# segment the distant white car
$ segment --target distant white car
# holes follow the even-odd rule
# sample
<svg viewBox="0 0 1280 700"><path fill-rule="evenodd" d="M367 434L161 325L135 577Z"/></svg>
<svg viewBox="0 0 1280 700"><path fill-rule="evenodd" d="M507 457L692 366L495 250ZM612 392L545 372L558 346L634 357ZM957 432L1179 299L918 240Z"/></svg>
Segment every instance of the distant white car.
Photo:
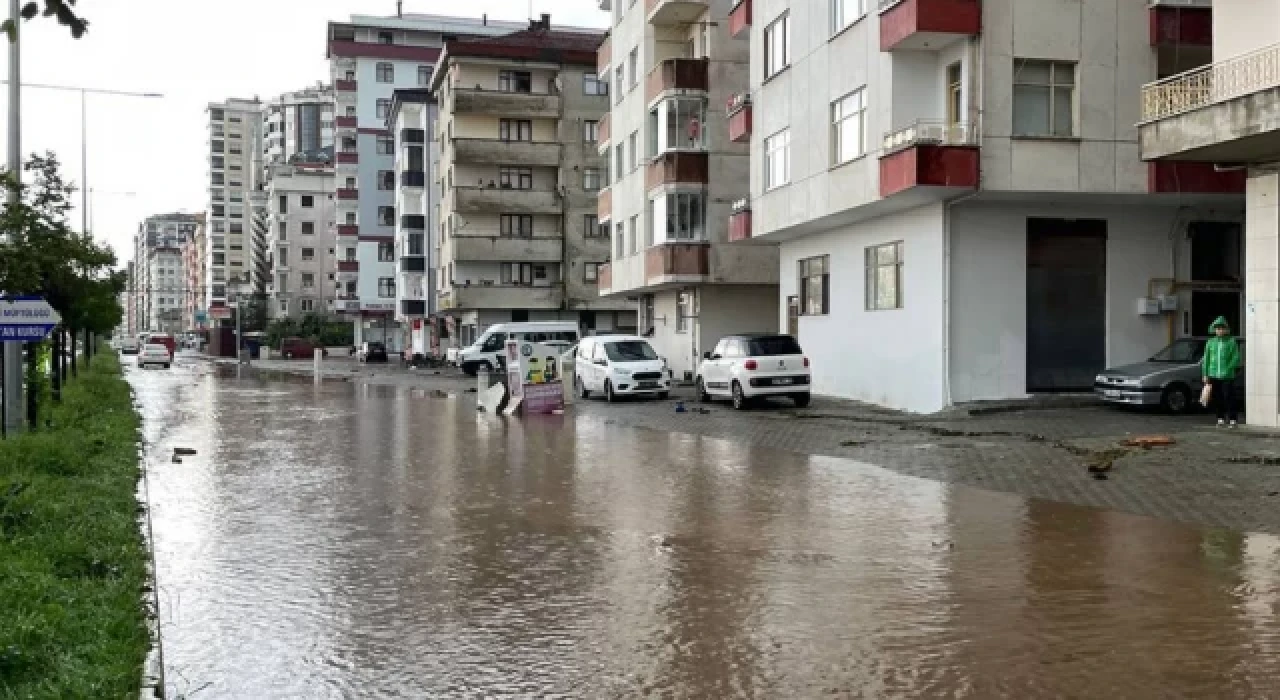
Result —
<svg viewBox="0 0 1280 700"><path fill-rule="evenodd" d="M706 353L699 367L696 380L698 398L705 403L715 398L731 398L735 409L746 409L758 398L769 396L780 396L792 399L797 407L808 406L811 398L810 389L811 378L808 359L793 336L778 334L749 334L723 337L712 352Z"/></svg>
<svg viewBox="0 0 1280 700"><path fill-rule="evenodd" d="M141 368L150 365L158 365L166 369L170 368L172 361L172 357L167 346L159 344L145 344L138 353L137 366Z"/></svg>
<svg viewBox="0 0 1280 700"><path fill-rule="evenodd" d="M122 355L134 355L138 354L140 347L138 340L136 338L128 337L120 339L119 346Z"/></svg>

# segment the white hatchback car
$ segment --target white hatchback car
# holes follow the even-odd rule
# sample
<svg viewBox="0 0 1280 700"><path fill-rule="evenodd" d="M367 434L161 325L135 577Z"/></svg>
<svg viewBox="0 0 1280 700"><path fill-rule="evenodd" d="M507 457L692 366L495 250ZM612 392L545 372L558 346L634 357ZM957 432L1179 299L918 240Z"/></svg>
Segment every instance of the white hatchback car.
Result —
<svg viewBox="0 0 1280 700"><path fill-rule="evenodd" d="M138 354L137 366L141 368L150 365L158 365L166 369L170 368L173 359L167 346L159 344L144 344Z"/></svg>
<svg viewBox="0 0 1280 700"><path fill-rule="evenodd" d="M798 408L808 406L811 398L809 361L796 340L791 335L771 334L748 334L723 337L712 352L706 353L699 367L696 380L698 398L705 403L715 398L730 398L735 408L741 410L749 407L758 398L773 396L789 397Z"/></svg>
<svg viewBox="0 0 1280 700"><path fill-rule="evenodd" d="M594 392L604 393L606 399L612 402L625 395L650 395L662 399L668 398L671 387L671 374L664 359L659 357L645 338L627 335L607 335L582 338L577 347L575 366L575 385L581 398L586 399Z"/></svg>

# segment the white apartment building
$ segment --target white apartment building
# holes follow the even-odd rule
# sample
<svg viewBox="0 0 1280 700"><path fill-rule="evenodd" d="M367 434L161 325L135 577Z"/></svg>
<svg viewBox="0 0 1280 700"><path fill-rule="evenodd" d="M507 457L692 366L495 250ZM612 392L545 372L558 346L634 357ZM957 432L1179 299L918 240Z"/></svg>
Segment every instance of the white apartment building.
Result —
<svg viewBox="0 0 1280 700"><path fill-rule="evenodd" d="M267 211L266 223L268 256L272 277L268 292L268 316L273 319L301 317L314 314L324 316L334 313L341 284L336 278L335 269L338 256L335 222L334 171L329 163L305 163L300 156L293 158L293 164L277 164L268 166L265 196Z"/></svg>
<svg viewBox="0 0 1280 700"><path fill-rule="evenodd" d="M184 290L186 281L181 247L164 245L152 248L148 251L147 270L150 288L147 327L149 331L163 332L176 334L184 330L183 315L185 309Z"/></svg>
<svg viewBox="0 0 1280 700"><path fill-rule="evenodd" d="M1213 0L1212 7L1200 10L1210 17L1212 63L1154 81L1141 88L1140 136L1142 158L1151 159L1150 167L1176 172L1209 172L1224 169L1245 180L1244 289L1244 314L1234 325L1235 333L1246 338L1246 422L1272 428L1280 427L1280 262L1280 28L1280 0ZM1204 37L1206 22L1189 27L1189 20L1172 8L1164 8L1174 29Z"/></svg>
<svg viewBox="0 0 1280 700"><path fill-rule="evenodd" d="M1216 315L1240 319L1242 173L1143 163L1137 124L1142 116L1135 95L1141 84L1208 60L1207 27L1215 10L1184 2L1020 0L882 0L744 0L733 6L728 28L752 45L750 91L727 103L730 139L751 142L750 198L731 214L736 246L776 245L780 254L778 328L796 333L812 363L815 392L927 413L958 402L1025 397L1038 392L1090 390L1101 369L1147 358L1177 336L1203 334Z"/></svg>
<svg viewBox="0 0 1280 700"><path fill-rule="evenodd" d="M194 236L202 217L198 214L171 213L149 217L140 223L133 240L133 267L134 273L130 288L134 333L160 329L152 325L161 310L168 310L168 302L161 303L160 298L168 299L170 293L183 296L179 304L185 304L185 295L189 292L181 285L176 289L171 288L167 277L153 275L153 257L157 250L181 250L184 244Z"/></svg>
<svg viewBox="0 0 1280 700"><path fill-rule="evenodd" d="M747 90L750 42L729 36L730 0L602 0L601 9L612 9L613 27L598 52L599 78L609 80L612 106L607 121L600 126L598 149L609 157L602 177L609 185L598 198L598 223L611 234L611 261L598 271L599 294L612 299L636 300L639 328L666 359L677 376L691 380L702 355L725 334L772 330L776 327L778 252L775 247L729 244L729 215L734 202L746 198L750 167L748 144L732 140L720 109L733 94Z"/></svg>
<svg viewBox="0 0 1280 700"><path fill-rule="evenodd" d="M354 282L357 307L342 305L354 324L355 343L371 340L385 342L392 353L401 350L401 333L394 327L396 267L394 249L396 223L395 142L387 122L395 89L427 87L443 42L460 38L497 35L523 29L523 24L425 15L404 14L393 17L352 16L349 22L330 22L327 31L327 51L335 93L336 189L340 247L355 249L355 260L340 258L338 274L346 282Z"/></svg>
<svg viewBox="0 0 1280 700"><path fill-rule="evenodd" d="M327 151L331 159L334 143L334 94L331 86L320 84L311 88L285 93L265 103L262 109L263 132L262 144L264 169L274 165L288 163L301 154L308 163L321 160L320 153Z"/></svg>
<svg viewBox="0 0 1280 700"><path fill-rule="evenodd" d="M395 320L404 332L405 348L411 355L439 355L439 337L431 318L436 309L435 281L433 260L436 213L440 203L440 188L432 183L438 167L439 143L435 133L439 106L429 89L396 89L388 122L395 139L396 209L399 214L394 243L397 265Z"/></svg>
<svg viewBox="0 0 1280 700"><path fill-rule="evenodd" d="M208 305L211 309L228 306L229 292L242 285L254 285L257 290L265 289L263 250L255 260L252 230L255 204L262 205L263 199L254 199L261 183L262 103L256 98L249 100L233 98L224 102L210 104L207 110L209 119L209 204L207 216L208 251L206 280ZM228 323L226 312L212 312Z"/></svg>

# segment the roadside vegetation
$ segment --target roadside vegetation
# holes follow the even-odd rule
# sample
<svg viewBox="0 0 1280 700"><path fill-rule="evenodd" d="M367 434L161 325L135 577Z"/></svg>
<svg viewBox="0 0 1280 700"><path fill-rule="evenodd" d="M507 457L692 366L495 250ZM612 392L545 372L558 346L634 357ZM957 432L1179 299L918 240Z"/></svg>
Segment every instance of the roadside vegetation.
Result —
<svg viewBox="0 0 1280 700"><path fill-rule="evenodd" d="M111 698L137 697L144 661L150 642L142 598L147 581L147 555L138 524L139 419L115 354L103 354L64 389L62 402L52 407L48 427L0 442L0 699Z"/></svg>

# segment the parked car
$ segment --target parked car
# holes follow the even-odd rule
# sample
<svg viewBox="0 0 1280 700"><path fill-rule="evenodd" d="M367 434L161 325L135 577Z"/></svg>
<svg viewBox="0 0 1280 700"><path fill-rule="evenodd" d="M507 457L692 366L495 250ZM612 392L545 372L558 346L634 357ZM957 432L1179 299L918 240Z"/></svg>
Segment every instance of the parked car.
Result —
<svg viewBox="0 0 1280 700"><path fill-rule="evenodd" d="M574 369L575 388L582 399L588 399L593 391L601 393L612 403L622 396L635 395L655 396L660 399L668 398L672 383L671 373L665 360L658 355L645 338L629 335L606 335L582 338L578 344Z"/></svg>
<svg viewBox="0 0 1280 700"><path fill-rule="evenodd" d="M140 349L140 345L136 338L125 337L120 340L120 351L122 355L137 355Z"/></svg>
<svg viewBox="0 0 1280 700"><path fill-rule="evenodd" d="M457 355L457 363L466 374L474 376L480 368L487 368L490 372L500 367L499 358L503 351L508 337L522 341L555 344L567 348L579 339L579 329L577 321L539 321L537 322L516 322L496 324L487 328L473 344L460 350Z"/></svg>
<svg viewBox="0 0 1280 700"><path fill-rule="evenodd" d="M1143 406L1157 406L1174 413L1183 413L1195 408L1203 385L1200 365L1207 337L1189 337L1177 340L1144 362L1106 369L1095 378L1095 393L1105 402L1120 405ZM1239 339L1242 361L1241 371L1235 384L1238 402L1244 400L1244 370L1245 344L1243 339Z"/></svg>
<svg viewBox="0 0 1280 700"><path fill-rule="evenodd" d="M143 345L144 349L146 345L158 344L162 345L168 349L171 361L176 351L177 344L175 339L172 335L165 333L151 333Z"/></svg>
<svg viewBox="0 0 1280 700"><path fill-rule="evenodd" d="M696 374L697 395L701 401L707 402L717 398L729 398L736 409L743 410L762 397L779 396L790 398L797 407L809 406L811 377L808 360L797 341L791 335L773 334L748 334L723 337L717 344L714 350L705 354Z"/></svg>
<svg viewBox="0 0 1280 700"><path fill-rule="evenodd" d="M380 342L363 342L357 353L357 360L363 363L376 362L380 362L384 363L388 361L388 355L384 344Z"/></svg>
<svg viewBox="0 0 1280 700"><path fill-rule="evenodd" d="M283 358L288 359L302 358L311 359L317 351L322 353L323 357L324 349L317 347L310 339L299 337L287 337L282 339L280 346L280 353Z"/></svg>
<svg viewBox="0 0 1280 700"><path fill-rule="evenodd" d="M137 362L137 366L141 368L151 365L158 365L166 369L170 368L173 358L172 354L167 346L156 343L150 343L143 346L138 354Z"/></svg>

